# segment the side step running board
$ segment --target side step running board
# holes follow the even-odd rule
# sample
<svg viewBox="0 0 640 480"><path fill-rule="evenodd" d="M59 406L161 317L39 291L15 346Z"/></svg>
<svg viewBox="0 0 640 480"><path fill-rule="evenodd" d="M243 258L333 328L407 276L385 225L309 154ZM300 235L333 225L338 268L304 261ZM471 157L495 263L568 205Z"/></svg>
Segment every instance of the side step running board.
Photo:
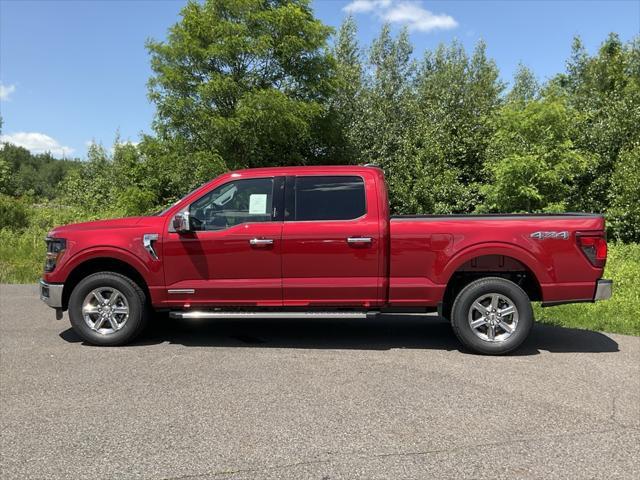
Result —
<svg viewBox="0 0 640 480"><path fill-rule="evenodd" d="M306 319L311 318L334 319L364 319L368 316L374 316L379 313L375 311L366 312L362 311L315 311L311 312L281 311L258 311L250 312L228 311L170 311L170 318L183 319L220 319L243 318L288 319L295 318Z"/></svg>

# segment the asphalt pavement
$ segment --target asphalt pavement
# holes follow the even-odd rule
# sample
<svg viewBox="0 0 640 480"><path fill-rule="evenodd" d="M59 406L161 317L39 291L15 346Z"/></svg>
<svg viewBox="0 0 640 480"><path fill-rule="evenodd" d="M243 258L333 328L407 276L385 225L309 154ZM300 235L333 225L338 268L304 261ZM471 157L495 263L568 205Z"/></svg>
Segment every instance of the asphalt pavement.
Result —
<svg viewBox="0 0 640 480"><path fill-rule="evenodd" d="M264 479L541 478L640 478L640 338L538 325L518 353L503 357L481 357L462 350L447 323L434 317L396 316L372 320L157 320L145 337L130 347L104 348L86 345L71 331L67 317L56 322L53 311L38 300L36 285L0 285L0 479Z"/></svg>

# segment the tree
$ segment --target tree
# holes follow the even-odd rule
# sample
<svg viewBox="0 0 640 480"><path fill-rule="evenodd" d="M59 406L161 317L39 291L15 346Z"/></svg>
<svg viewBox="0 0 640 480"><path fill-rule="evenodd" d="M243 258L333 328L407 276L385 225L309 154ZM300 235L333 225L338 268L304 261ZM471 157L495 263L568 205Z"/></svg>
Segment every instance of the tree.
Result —
<svg viewBox="0 0 640 480"><path fill-rule="evenodd" d="M423 123L431 126L449 162L461 172L461 180L466 183L472 183L480 180L488 140L493 132L491 120L501 103L500 95L505 86L499 81L499 73L495 63L486 57L486 46L482 41L477 44L470 58L460 43L454 42L449 46L440 45L433 53L427 52L421 67L418 86Z"/></svg>
<svg viewBox="0 0 640 480"><path fill-rule="evenodd" d="M160 139L150 136L145 136L137 147L143 163L140 173L139 182L146 190L156 193L158 206L166 206L180 198L185 194L229 169L219 155L201 151L192 151L187 140L179 137L171 139Z"/></svg>
<svg viewBox="0 0 640 480"><path fill-rule="evenodd" d="M78 170L71 171L61 185L61 197L65 204L80 207L85 211L95 215L106 215L113 214L115 208L119 179L115 177L112 163L105 148L101 145L93 143L88 150L87 159Z"/></svg>
<svg viewBox="0 0 640 480"><path fill-rule="evenodd" d="M379 35L372 44L367 59L367 77L364 82L364 87L359 99L360 108L354 118L351 129L354 140L360 155L359 163L368 163L377 164L385 170L390 188L391 207L396 212L402 211L401 206L406 201L401 197L404 191L403 176L400 172L408 163L403 153L403 146L407 137L411 136L414 131L415 118L414 95L415 63L411 57L412 49L406 29L401 31L395 39L392 35L389 25L384 25Z"/></svg>
<svg viewBox="0 0 640 480"><path fill-rule="evenodd" d="M38 154L33 154L27 149L8 143L3 143L0 147L0 193L15 196L31 195L40 200L53 198L57 193L58 183L72 170L78 168L79 162L72 160L58 160L48 153Z"/></svg>
<svg viewBox="0 0 640 480"><path fill-rule="evenodd" d="M470 58L459 43L455 42L449 46L440 45L434 52L427 52L419 67L415 85L414 106L414 127L407 132L402 149L402 160L397 169L397 178L390 182L399 184L397 190L401 197L399 210L403 212L438 213L467 212L473 210L478 200L478 184L482 179L488 140L493 132L493 125L491 121L501 102L500 95L504 85L498 80L498 72L494 63L486 57L484 44L479 42Z"/></svg>
<svg viewBox="0 0 640 480"><path fill-rule="evenodd" d="M640 242L640 142L634 145L629 149L622 152L612 176L611 205L607 212L607 220L614 237L625 242Z"/></svg>
<svg viewBox="0 0 640 480"><path fill-rule="evenodd" d="M147 45L151 55L151 64L154 74L149 83L150 98L157 104L156 129L160 137L186 142L188 152L221 157L229 168L311 163L323 159L327 150L324 146L327 110L325 106L333 88L334 62L327 50L327 40L332 30L313 16L308 0L205 0L202 4L191 0L181 12L182 20L171 28L166 42L150 41Z"/></svg>
<svg viewBox="0 0 640 480"><path fill-rule="evenodd" d="M361 146L355 133L355 126L362 116L364 109L364 70L360 48L356 39L357 31L356 23L352 16L348 16L338 30L333 51L336 64L336 74L335 89L329 103L331 113L329 117L335 122L330 130L335 135L335 139L330 143L336 147L333 156L332 163L359 163L362 159Z"/></svg>
<svg viewBox="0 0 640 480"><path fill-rule="evenodd" d="M0 194L6 194L10 193L11 187L11 169L8 163L5 159L0 156Z"/></svg>
<svg viewBox="0 0 640 480"><path fill-rule="evenodd" d="M522 64L519 65L514 76L513 86L507 95L507 101L525 103L534 100L538 97L540 90L540 86L533 72L529 68Z"/></svg>
<svg viewBox="0 0 640 480"><path fill-rule="evenodd" d="M502 109L496 121L497 129L490 141L485 169L489 181L479 189L486 200L477 210L493 212L560 212L566 210L568 197L576 179L594 162L592 157L576 148L571 138L575 134L572 122L575 114L566 104L566 99L558 96L529 102L524 108L519 104L509 104Z"/></svg>
<svg viewBox="0 0 640 480"><path fill-rule="evenodd" d="M572 209L602 212L606 210L610 198L611 178L621 152L627 149L640 138L640 52L640 36L624 45L616 34L610 34L600 47L596 55L589 56L579 38L574 39L572 54L567 66L567 73L555 77L546 88L547 91L561 90L565 92L569 104L576 113L575 145L579 148L597 155L598 159L577 181L569 203Z"/></svg>

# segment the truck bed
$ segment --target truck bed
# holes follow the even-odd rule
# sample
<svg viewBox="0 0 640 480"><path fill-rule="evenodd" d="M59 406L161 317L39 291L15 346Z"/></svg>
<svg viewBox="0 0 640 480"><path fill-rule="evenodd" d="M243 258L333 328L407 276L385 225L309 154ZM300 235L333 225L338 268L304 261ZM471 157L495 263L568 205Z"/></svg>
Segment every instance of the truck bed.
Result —
<svg viewBox="0 0 640 480"><path fill-rule="evenodd" d="M390 264L389 299L392 304L408 306L437 303L446 293L447 282L456 274L479 274L484 271L521 273L535 279L541 301L548 304L563 301L589 301L593 299L595 281L602 277L603 269L594 267L577 244L577 235L587 232L603 234L604 220L603 215L578 213L548 214L424 215L392 216L390 224ZM427 299L424 292L429 292Z"/></svg>

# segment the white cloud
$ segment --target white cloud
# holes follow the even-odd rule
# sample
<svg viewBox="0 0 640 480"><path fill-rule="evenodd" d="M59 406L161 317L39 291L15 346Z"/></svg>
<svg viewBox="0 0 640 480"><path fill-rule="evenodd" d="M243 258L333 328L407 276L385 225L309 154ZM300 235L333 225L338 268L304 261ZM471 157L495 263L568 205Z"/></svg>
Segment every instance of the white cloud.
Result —
<svg viewBox="0 0 640 480"><path fill-rule="evenodd" d="M74 149L66 146L60 145L58 141L46 134L34 132L16 132L16 133L5 135L0 135L0 143L10 143L27 149L35 154L49 152L53 155L59 157L64 157L73 153Z"/></svg>
<svg viewBox="0 0 640 480"><path fill-rule="evenodd" d="M392 23L399 23L406 24L410 30L416 30L424 32L428 32L432 30L442 29L445 30L457 27L457 21L451 16L444 14L437 15L425 9L419 3L407 3L403 2L393 6L392 8L386 11L382 15L383 19Z"/></svg>
<svg viewBox="0 0 640 480"><path fill-rule="evenodd" d="M16 90L15 85L5 85L2 83L0 83L0 99L1 101L5 101L9 100L10 95Z"/></svg>
<svg viewBox="0 0 640 480"><path fill-rule="evenodd" d="M414 31L429 32L435 30L445 30L454 28L458 26L457 21L449 15L445 14L435 14L423 7L421 1L373 0L353 0L342 9L349 13L369 13L375 15L385 22L402 24L407 26L409 30Z"/></svg>
<svg viewBox="0 0 640 480"><path fill-rule="evenodd" d="M343 10L349 13L359 13L370 12L375 10L389 7L391 3L391 0L354 0L344 7Z"/></svg>

